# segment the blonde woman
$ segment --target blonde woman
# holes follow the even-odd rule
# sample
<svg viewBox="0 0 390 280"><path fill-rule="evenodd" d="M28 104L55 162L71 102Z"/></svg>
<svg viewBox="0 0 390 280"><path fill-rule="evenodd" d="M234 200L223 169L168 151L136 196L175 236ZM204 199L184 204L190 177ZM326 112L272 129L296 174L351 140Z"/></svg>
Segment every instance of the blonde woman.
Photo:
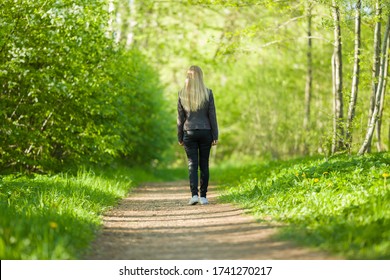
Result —
<svg viewBox="0 0 390 280"><path fill-rule="evenodd" d="M211 89L206 88L203 79L203 72L199 66L191 66L187 72L187 76L184 87L179 91L178 102L178 116L177 121L178 137L178 141L180 145L184 146L188 160L190 188L192 196L189 202L190 205L195 205L200 201L201 204L208 204L207 194L209 179L209 160L210 150L212 145L217 145L218 139L218 129L216 113L213 94ZM200 198L199 200L198 181L198 166L200 170Z"/></svg>

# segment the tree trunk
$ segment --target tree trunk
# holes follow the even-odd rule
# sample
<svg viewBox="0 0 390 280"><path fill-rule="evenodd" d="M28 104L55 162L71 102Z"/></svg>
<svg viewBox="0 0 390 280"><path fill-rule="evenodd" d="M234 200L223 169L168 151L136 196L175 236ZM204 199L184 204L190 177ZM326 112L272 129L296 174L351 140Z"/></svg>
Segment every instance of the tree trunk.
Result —
<svg viewBox="0 0 390 280"><path fill-rule="evenodd" d="M333 66L333 77L334 113L333 136L332 151L332 155L341 148L343 147L343 137L344 133L343 124L343 95L342 88L343 90L342 73L342 50L341 39L340 16L339 8L337 5L335 0L333 0L332 5L333 12L334 30L334 41Z"/></svg>
<svg viewBox="0 0 390 280"><path fill-rule="evenodd" d="M335 84L336 77L336 73L335 59L335 55L333 54L331 59L332 67L332 78L333 84L332 82L333 100L333 113L334 111L333 120L333 132L332 141L331 154L335 153L336 149L337 129L336 106L336 82Z"/></svg>
<svg viewBox="0 0 390 280"><path fill-rule="evenodd" d="M374 35L374 47L373 45L374 51L373 61L372 76L372 88L370 102L370 106L368 120L368 126L369 124L374 110L375 104L375 99L378 82L380 64L381 34L381 19L382 13L381 4L381 0L377 0L376 3L376 15L375 13L376 21ZM367 152L371 152L371 139L369 140L367 148Z"/></svg>
<svg viewBox="0 0 390 280"><path fill-rule="evenodd" d="M378 119L383 89L385 82L385 65L388 58L387 57L388 52L387 51L387 41L389 40L390 26L390 14L387 20L386 28L383 40L382 47L380 63L380 71L378 85L376 93L374 110L370 121L364 141L358 153L359 155L363 155L367 151L368 143L371 141L376 124Z"/></svg>
<svg viewBox="0 0 390 280"><path fill-rule="evenodd" d="M383 116L384 103L386 90L387 80L388 75L389 55L390 42L390 38L388 38L387 43L386 52L386 56L387 58L385 62L384 69L384 78L382 91L378 115L377 123L376 127L377 145L377 149L380 153L383 149L383 145L381 137L382 116Z"/></svg>
<svg viewBox="0 0 390 280"><path fill-rule="evenodd" d="M128 1L119 1L120 7L120 17L121 21L120 32L120 43L124 45L126 45L127 37L127 35L129 31L129 23L128 18L130 13L129 12Z"/></svg>
<svg viewBox="0 0 390 280"><path fill-rule="evenodd" d="M307 29L308 27L307 34L308 38L307 47L307 72L306 76L305 97L305 113L303 123L303 132L306 136L304 138L304 154L308 154L307 133L309 131L310 121L310 107L312 92L312 40L311 36L312 22L312 4L309 2L307 10Z"/></svg>
<svg viewBox="0 0 390 280"><path fill-rule="evenodd" d="M354 64L353 71L352 86L349 105L347 122L346 127L346 140L347 148L351 151L352 141L352 131L353 121L355 114L356 103L357 99L359 82L360 68L360 57L361 35L361 0L357 0L356 4L355 17L355 32L354 55Z"/></svg>

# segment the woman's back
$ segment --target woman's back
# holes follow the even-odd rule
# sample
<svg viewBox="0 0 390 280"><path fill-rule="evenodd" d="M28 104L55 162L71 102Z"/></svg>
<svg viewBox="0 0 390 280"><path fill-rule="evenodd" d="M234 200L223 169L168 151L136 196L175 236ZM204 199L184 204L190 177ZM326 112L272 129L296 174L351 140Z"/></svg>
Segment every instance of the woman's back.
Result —
<svg viewBox="0 0 390 280"><path fill-rule="evenodd" d="M180 145L184 146L188 159L190 186L192 197L188 203L192 205L197 204L199 200L198 196L199 192L198 185L198 168L200 168L200 204L209 204L206 196L208 188L209 176L209 158L211 146L217 144L218 138L218 128L213 94L211 89L207 89L203 82L203 73L199 66L191 66L187 73L187 78L184 86L179 93L178 102L178 114L177 121L178 141Z"/></svg>

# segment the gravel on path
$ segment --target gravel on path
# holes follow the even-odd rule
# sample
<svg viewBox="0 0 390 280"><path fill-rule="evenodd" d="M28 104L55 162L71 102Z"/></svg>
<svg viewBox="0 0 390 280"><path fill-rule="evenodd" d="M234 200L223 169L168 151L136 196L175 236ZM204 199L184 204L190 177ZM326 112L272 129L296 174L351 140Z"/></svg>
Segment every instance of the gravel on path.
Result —
<svg viewBox="0 0 390 280"><path fill-rule="evenodd" d="M187 205L190 198L189 188L185 182L174 182L170 183L154 183L146 184L135 189L115 208L105 214L103 228L94 242L86 259L123 260L218 260L275 259L283 260L292 259L337 259L321 251L296 246L289 242L277 240L274 237L280 225L256 222L254 218L235 206L218 202L216 189L212 185L209 189L208 197L210 204L206 205Z"/></svg>

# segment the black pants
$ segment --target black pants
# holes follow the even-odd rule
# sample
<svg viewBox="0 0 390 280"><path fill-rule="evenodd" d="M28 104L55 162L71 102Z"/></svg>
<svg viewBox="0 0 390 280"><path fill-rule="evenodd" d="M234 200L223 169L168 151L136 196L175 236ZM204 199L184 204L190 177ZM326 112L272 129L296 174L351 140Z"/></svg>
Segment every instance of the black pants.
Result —
<svg viewBox="0 0 390 280"><path fill-rule="evenodd" d="M201 197L206 197L208 187L209 179L209 159L210 151L212 143L212 139L211 130L189 130L184 132L184 136L183 141L188 160L189 175L190 185L192 196L198 195L198 165L200 170L200 193Z"/></svg>

